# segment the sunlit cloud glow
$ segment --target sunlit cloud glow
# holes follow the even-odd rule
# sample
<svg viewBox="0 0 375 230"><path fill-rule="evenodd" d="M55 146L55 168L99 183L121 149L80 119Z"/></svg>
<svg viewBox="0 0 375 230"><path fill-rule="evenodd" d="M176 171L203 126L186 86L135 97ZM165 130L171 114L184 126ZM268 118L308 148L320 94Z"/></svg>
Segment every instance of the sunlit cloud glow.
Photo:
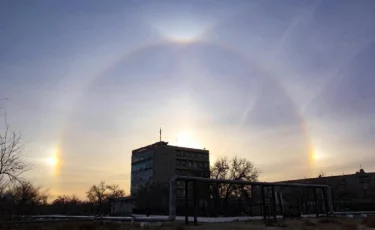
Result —
<svg viewBox="0 0 375 230"><path fill-rule="evenodd" d="M181 44L188 44L199 41L203 39L205 34L209 27L209 25L204 25L207 23L195 21L191 19L169 19L171 20L166 20L162 22L156 22L152 24L159 32L163 38L170 42Z"/></svg>
<svg viewBox="0 0 375 230"><path fill-rule="evenodd" d="M201 144L200 143L197 139L198 137L193 135L190 131L186 130L184 130L179 132L177 137L176 144L179 146L193 148L202 148Z"/></svg>

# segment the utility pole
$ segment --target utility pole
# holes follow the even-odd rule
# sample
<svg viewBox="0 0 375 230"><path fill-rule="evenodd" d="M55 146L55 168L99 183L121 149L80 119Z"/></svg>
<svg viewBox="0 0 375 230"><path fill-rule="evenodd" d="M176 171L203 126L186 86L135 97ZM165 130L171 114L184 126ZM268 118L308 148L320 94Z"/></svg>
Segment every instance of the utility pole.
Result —
<svg viewBox="0 0 375 230"><path fill-rule="evenodd" d="M160 132L159 130L160 136L160 140L159 141L161 142L162 131L160 127Z"/></svg>

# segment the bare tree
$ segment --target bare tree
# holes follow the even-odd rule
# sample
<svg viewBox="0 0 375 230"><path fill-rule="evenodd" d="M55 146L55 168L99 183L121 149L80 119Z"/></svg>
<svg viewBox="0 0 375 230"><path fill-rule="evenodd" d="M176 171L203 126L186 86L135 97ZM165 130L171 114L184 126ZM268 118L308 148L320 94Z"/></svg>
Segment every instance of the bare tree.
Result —
<svg viewBox="0 0 375 230"><path fill-rule="evenodd" d="M88 197L89 201L97 205L99 214L101 214L101 213L103 209L103 204L106 198L106 186L104 181L103 181L98 184L100 185L93 185L86 194L87 194L87 199Z"/></svg>
<svg viewBox="0 0 375 230"><path fill-rule="evenodd" d="M70 215L78 213L82 210L78 210L83 202L77 197L74 195L70 197L65 195L60 195L53 201L51 205L54 209L52 210L60 214L68 214Z"/></svg>
<svg viewBox="0 0 375 230"><path fill-rule="evenodd" d="M211 178L218 179L233 180L254 181L258 181L259 172L256 168L253 163L244 158L239 158L235 157L230 160L225 157L224 158L218 159L215 163L211 169ZM232 184L230 185L224 184L218 187L218 195L221 197L226 198L230 196L233 192L236 186Z"/></svg>
<svg viewBox="0 0 375 230"><path fill-rule="evenodd" d="M125 195L125 194L124 190L123 190L118 187L120 186L115 184L113 185L107 185L107 189L108 191L107 196L109 199L114 198L124 197Z"/></svg>
<svg viewBox="0 0 375 230"><path fill-rule="evenodd" d="M234 180L253 181L258 181L259 172L256 168L253 163L244 158L233 157L231 160L226 157L217 160L211 168L210 173L211 178L216 179ZM228 202L229 197L245 197L250 203L251 191L251 186L238 185L232 184L216 184L211 186L211 194L215 202L216 210L218 209L218 202L223 199L224 203L224 209L227 210Z"/></svg>
<svg viewBox="0 0 375 230"><path fill-rule="evenodd" d="M86 194L89 201L96 205L98 210L97 210L99 214L102 214L108 210L109 204L109 199L121 197L125 195L125 194L124 190L120 189L118 185L106 185L104 181L103 181L98 184L99 185L94 185L90 187L89 191Z"/></svg>
<svg viewBox="0 0 375 230"><path fill-rule="evenodd" d="M74 203L81 203L81 199L80 201L79 198L74 195L71 196L71 197L64 195L60 195L51 203L53 204L57 204Z"/></svg>
<svg viewBox="0 0 375 230"><path fill-rule="evenodd" d="M17 218L23 218L35 213L38 212L38 206L45 205L47 204L48 194L48 190L42 190L42 188L34 186L31 182L24 182L15 184L11 185L4 194L4 200L6 205L3 208L9 213L9 217L15 216Z"/></svg>
<svg viewBox="0 0 375 230"><path fill-rule="evenodd" d="M7 120L7 116L5 112L3 115L4 120L3 127L0 126L0 192L4 191L4 189L8 187L11 182L22 182L21 175L26 171L30 169L29 164L26 163L23 158L23 150L24 146L22 142L21 143L22 135L20 132L16 132L11 130Z"/></svg>

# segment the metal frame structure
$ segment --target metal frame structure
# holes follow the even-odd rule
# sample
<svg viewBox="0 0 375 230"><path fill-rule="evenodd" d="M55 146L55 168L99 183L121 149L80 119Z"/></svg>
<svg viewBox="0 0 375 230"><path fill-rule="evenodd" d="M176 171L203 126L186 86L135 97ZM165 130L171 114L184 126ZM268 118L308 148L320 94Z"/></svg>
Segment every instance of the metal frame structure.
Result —
<svg viewBox="0 0 375 230"><path fill-rule="evenodd" d="M317 206L317 198L316 193L317 189L321 189L324 197L324 201L326 213L324 213L328 216L333 214L333 208L331 195L331 191L330 187L326 185L312 184L286 183L253 182L248 181L236 180L225 180L196 177L176 176L171 179L170 184L170 197L169 212L169 216L168 220L173 222L176 218L176 181L185 181L185 223L188 224L189 223L187 210L188 210L188 186L191 181L193 184L193 210L194 224L197 225L197 207L196 186L196 182L204 182L208 183L213 184L223 183L228 184L249 185L256 186L261 188L261 194L263 209L264 211L266 209L265 198L265 194L264 189L267 187L271 187L272 191L273 218L276 221L276 206L275 187L288 187L297 188L295 187L310 188L314 190L314 194L316 217L319 217L319 210ZM263 212L263 218L265 221L267 217L266 212Z"/></svg>
<svg viewBox="0 0 375 230"><path fill-rule="evenodd" d="M35 218L42 218L45 220L36 220L36 222L54 221L58 219L61 221L84 220L97 220L120 221L171 221L171 222L176 220L176 185L177 181L185 181L185 223L188 224L189 222L187 210L188 210L188 184L192 182L193 184L193 211L194 223L196 226L198 222L197 215L197 205L196 182L205 182L211 184L225 183L229 184L250 185L260 187L261 191L263 210L265 210L265 187L271 187L272 191L273 219L276 220L276 206L275 187L289 187L296 188L300 187L313 189L314 194L316 217L319 217L319 210L317 207L317 197L316 193L317 189L321 189L324 197L325 211L327 216L337 214L333 212L333 208L330 187L326 185L312 184L286 183L253 182L237 180L226 180L197 177L175 176L170 180L169 217L102 217L80 216L73 217L63 216L35 216ZM266 220L267 216L265 212L263 212L263 219Z"/></svg>

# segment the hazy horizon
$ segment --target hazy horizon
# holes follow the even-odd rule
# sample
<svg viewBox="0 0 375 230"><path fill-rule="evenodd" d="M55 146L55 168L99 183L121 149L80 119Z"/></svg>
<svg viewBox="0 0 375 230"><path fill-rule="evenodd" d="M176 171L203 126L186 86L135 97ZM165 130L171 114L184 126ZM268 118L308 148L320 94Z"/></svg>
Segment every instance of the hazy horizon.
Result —
<svg viewBox="0 0 375 230"><path fill-rule="evenodd" d="M12 129L23 133L27 158L35 167L24 176L35 183L51 190L53 196L60 194L75 194L82 199L91 185L103 181L119 184L129 195L131 150L157 142L161 126L163 139L174 145L209 149L211 163L223 156L245 157L260 168L260 181L273 181L317 176L321 171L328 175L355 173L361 166L367 171L374 171L375 127L375 2L371 0L313 1L288 0L284 1L137 1L99 1L95 0L63 1L34 0L30 1L0 1L0 98L8 98L0 102L5 106Z"/></svg>

